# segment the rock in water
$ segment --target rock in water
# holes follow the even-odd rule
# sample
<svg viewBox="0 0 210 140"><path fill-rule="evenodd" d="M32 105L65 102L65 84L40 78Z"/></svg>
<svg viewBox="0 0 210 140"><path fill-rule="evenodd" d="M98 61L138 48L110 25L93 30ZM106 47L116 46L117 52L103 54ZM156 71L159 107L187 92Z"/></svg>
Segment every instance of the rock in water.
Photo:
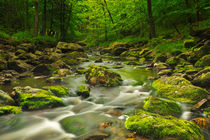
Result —
<svg viewBox="0 0 210 140"><path fill-rule="evenodd" d="M176 76L172 76L170 77L162 77L154 82L153 81L153 86L156 90L157 95L158 95L169 98L174 99L181 102L190 103L196 103L201 100L208 97L209 92L199 87L192 85L191 82L183 78Z"/></svg>
<svg viewBox="0 0 210 140"><path fill-rule="evenodd" d="M174 117L170 116L163 116L141 110L139 110L135 115L128 118L125 123L125 127L129 130L137 132L137 134L145 136L149 136L153 138L154 139L163 139L167 137L170 137L178 139L191 140L204 140L204 137L199 127L189 121L178 119Z"/></svg>
<svg viewBox="0 0 210 140"><path fill-rule="evenodd" d="M91 66L87 71L85 76L86 76L87 83L91 85L97 85L101 86L110 87L118 86L122 84L122 79L120 75L110 70L104 66Z"/></svg>
<svg viewBox="0 0 210 140"><path fill-rule="evenodd" d="M61 106L65 105L64 104L62 100L62 99L59 98L55 96L54 95L53 93L45 90L40 89L32 88L28 86L26 87L16 87L12 90L14 90L13 95L15 96L13 97L16 101L23 109L28 110L33 110L49 108Z"/></svg>
<svg viewBox="0 0 210 140"><path fill-rule="evenodd" d="M164 116L171 115L177 117L181 114L181 109L180 105L178 105L175 101L162 99L157 97L153 97L151 96L149 97L144 100L145 104L144 105L144 109L150 112L155 113L162 115L166 115Z"/></svg>

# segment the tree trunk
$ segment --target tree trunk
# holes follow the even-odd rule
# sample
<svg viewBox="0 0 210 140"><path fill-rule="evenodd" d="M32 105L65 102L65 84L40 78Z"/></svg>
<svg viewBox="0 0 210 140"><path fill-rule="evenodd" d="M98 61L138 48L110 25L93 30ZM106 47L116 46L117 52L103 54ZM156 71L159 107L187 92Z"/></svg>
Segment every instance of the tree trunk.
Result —
<svg viewBox="0 0 210 140"><path fill-rule="evenodd" d="M47 4L46 0L44 0L44 4L43 15L43 20L42 31L41 35L45 36L46 32L46 24L47 20L46 22L47 18L46 16L47 12L46 10Z"/></svg>
<svg viewBox="0 0 210 140"><path fill-rule="evenodd" d="M5 4L6 18L7 19L6 22L8 23L6 23L8 30L11 26L10 25L10 17L11 19L9 12L9 5L8 0L5 0Z"/></svg>
<svg viewBox="0 0 210 140"><path fill-rule="evenodd" d="M151 0L147 0L148 15L149 17L150 31L150 38L152 38L156 37L155 25L154 20L152 15L152 11Z"/></svg>
<svg viewBox="0 0 210 140"><path fill-rule="evenodd" d="M35 3L35 18L34 31L34 36L36 37L38 34L38 25L39 21L38 14L38 0L35 0L34 5Z"/></svg>
<svg viewBox="0 0 210 140"><path fill-rule="evenodd" d="M195 0L196 2L196 23L198 27L199 25L199 17L200 19L199 14L199 0Z"/></svg>
<svg viewBox="0 0 210 140"><path fill-rule="evenodd" d="M66 0L62 0L61 2L60 9L60 31L61 35L60 33L60 38L63 42L64 40L64 32L65 28L64 30L65 20L65 5L64 1Z"/></svg>
<svg viewBox="0 0 210 140"><path fill-rule="evenodd" d="M114 21L112 17L111 13L108 8L108 6L106 0L104 0L105 5L108 13L111 21L112 23L113 25L114 23Z"/></svg>
<svg viewBox="0 0 210 140"><path fill-rule="evenodd" d="M25 10L26 14L25 12L26 18L25 25L25 29L29 30L30 29L29 24L29 2L30 1L26 0L26 10L25 8L26 12Z"/></svg>
<svg viewBox="0 0 210 140"><path fill-rule="evenodd" d="M106 18L106 14L104 6L102 4L103 13L104 11L104 17L105 27L104 31L105 29L105 41L109 40L108 39L107 35L107 31Z"/></svg>
<svg viewBox="0 0 210 140"><path fill-rule="evenodd" d="M193 29L192 28L192 20L190 15L188 18L189 19L187 19L190 24L189 30ZM190 0L185 0L187 10L188 9L192 8L191 7L189 1Z"/></svg>
<svg viewBox="0 0 210 140"><path fill-rule="evenodd" d="M71 19L72 10L72 6L73 6L71 2L69 9L69 13L66 25L65 30L63 32L63 38L61 39L65 40L66 39L66 35L68 31L69 26Z"/></svg>

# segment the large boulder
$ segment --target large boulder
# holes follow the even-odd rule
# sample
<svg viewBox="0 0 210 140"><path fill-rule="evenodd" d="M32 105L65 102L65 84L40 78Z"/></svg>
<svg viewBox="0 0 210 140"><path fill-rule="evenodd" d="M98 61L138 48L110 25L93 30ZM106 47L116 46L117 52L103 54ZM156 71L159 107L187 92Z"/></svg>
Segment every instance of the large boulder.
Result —
<svg viewBox="0 0 210 140"><path fill-rule="evenodd" d="M181 114L181 109L180 105L175 102L175 101L163 99L161 98L151 96L149 97L144 100L145 104L144 105L144 109L150 112L155 113L166 116L171 115L177 117Z"/></svg>
<svg viewBox="0 0 210 140"><path fill-rule="evenodd" d="M22 44L21 44L17 46L16 47L17 51L19 49L26 51L26 52L33 51L37 48L36 47L34 44L30 43L24 43Z"/></svg>
<svg viewBox="0 0 210 140"><path fill-rule="evenodd" d="M32 72L36 75L52 75L53 73L56 69L56 68L52 66L54 65L47 64L41 64L32 69Z"/></svg>
<svg viewBox="0 0 210 140"><path fill-rule="evenodd" d="M109 46L109 47L111 51L112 54L116 56L118 56L122 54L122 53L126 51L131 47L128 43L120 42L116 42L112 44Z"/></svg>
<svg viewBox="0 0 210 140"><path fill-rule="evenodd" d="M170 116L163 116L141 110L139 110L135 115L128 118L125 123L125 127L129 130L133 131L142 136L149 136L153 139L162 139L162 140L167 138L179 140L204 140L204 137L199 127L189 121L178 119L174 117Z"/></svg>
<svg viewBox="0 0 210 140"><path fill-rule="evenodd" d="M75 52L67 53L61 58L62 61L69 65L77 65L81 63L83 59L84 60L87 59L87 54L83 53L85 52L81 52L73 51Z"/></svg>
<svg viewBox="0 0 210 140"><path fill-rule="evenodd" d="M78 44L74 43L59 42L58 43L56 49L59 50L61 50L62 53L67 53L75 51L81 52L85 52L84 51L83 47Z"/></svg>
<svg viewBox="0 0 210 140"><path fill-rule="evenodd" d="M102 66L91 66L87 71L85 76L86 78L87 83L93 85L98 85L102 86L111 87L118 86L122 84L122 79L120 75L112 71L107 69L106 67Z"/></svg>
<svg viewBox="0 0 210 140"><path fill-rule="evenodd" d="M210 67L206 67L206 68L200 71L196 74L194 79L193 79L192 83L199 86L208 88L210 84Z"/></svg>
<svg viewBox="0 0 210 140"><path fill-rule="evenodd" d="M198 60L195 64L196 67L201 67L210 66L210 54L203 56L202 58Z"/></svg>
<svg viewBox="0 0 210 140"><path fill-rule="evenodd" d="M1 90L0 91L0 106L9 105L13 105L15 102L8 94Z"/></svg>
<svg viewBox="0 0 210 140"><path fill-rule="evenodd" d="M169 77L162 77L159 79L153 82L153 86L156 90L157 95L169 98L174 99L181 102L192 103L196 103L205 98L207 98L207 97L209 93L205 90L199 87L192 85L191 82L183 78L176 76L173 76Z"/></svg>
<svg viewBox="0 0 210 140"><path fill-rule="evenodd" d="M28 86L26 87L16 87L14 88L12 93L13 97L15 100L23 109L28 110L33 110L49 108L61 106L65 105L64 104L62 100L62 99L59 98L55 96L54 95L52 92L40 89L32 88Z"/></svg>
<svg viewBox="0 0 210 140"><path fill-rule="evenodd" d="M19 60L12 60L7 63L7 68L13 70L18 71L16 72L22 73L28 71L32 68L32 66L28 64L23 61Z"/></svg>

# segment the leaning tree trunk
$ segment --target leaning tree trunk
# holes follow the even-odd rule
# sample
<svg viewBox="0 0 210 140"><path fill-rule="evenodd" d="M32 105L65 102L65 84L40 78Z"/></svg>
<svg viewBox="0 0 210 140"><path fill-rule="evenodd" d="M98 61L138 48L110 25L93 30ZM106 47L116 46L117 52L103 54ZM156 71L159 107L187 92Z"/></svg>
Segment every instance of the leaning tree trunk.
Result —
<svg viewBox="0 0 210 140"><path fill-rule="evenodd" d="M35 18L34 31L34 36L36 37L38 34L38 25L39 21L38 14L38 0L35 0Z"/></svg>
<svg viewBox="0 0 210 140"><path fill-rule="evenodd" d="M42 31L41 35L42 34L44 37L46 33L46 24L47 20L46 22L47 18L46 20L47 16L46 18L47 11L46 10L47 4L46 0L44 0L44 4L43 15L43 20Z"/></svg>
<svg viewBox="0 0 210 140"><path fill-rule="evenodd" d="M196 23L198 27L199 25L199 17L200 19L199 12L199 0L195 0L196 2Z"/></svg>
<svg viewBox="0 0 210 140"><path fill-rule="evenodd" d="M147 4L148 12L149 19L150 31L150 38L152 38L156 37L155 25L154 20L152 15L152 11L151 0L147 0Z"/></svg>

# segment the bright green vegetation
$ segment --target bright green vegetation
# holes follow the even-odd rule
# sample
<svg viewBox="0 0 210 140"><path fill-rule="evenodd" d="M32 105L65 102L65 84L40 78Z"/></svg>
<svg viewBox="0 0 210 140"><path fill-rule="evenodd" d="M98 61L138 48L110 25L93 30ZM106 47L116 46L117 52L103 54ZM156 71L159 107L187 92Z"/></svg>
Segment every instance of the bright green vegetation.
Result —
<svg viewBox="0 0 210 140"><path fill-rule="evenodd" d="M87 85L83 85L79 86L79 87L77 91L77 95L81 96L85 98L89 97L90 95L90 87Z"/></svg>
<svg viewBox="0 0 210 140"><path fill-rule="evenodd" d="M87 82L88 83L92 85L99 85L108 87L112 87L121 85L122 81L121 76L118 74L110 70L103 66L89 66L91 67L87 70L86 74L86 78Z"/></svg>
<svg viewBox="0 0 210 140"><path fill-rule="evenodd" d="M43 87L43 89L51 91L55 96L59 97L63 97L68 95L69 91L69 89L65 87L61 86L47 86Z"/></svg>
<svg viewBox="0 0 210 140"><path fill-rule="evenodd" d="M210 115L210 107L206 108L203 110L204 115L205 114L206 114Z"/></svg>
<svg viewBox="0 0 210 140"><path fill-rule="evenodd" d="M11 106L1 106L0 109L0 117L1 115L14 114L18 114L22 112L22 111L21 107Z"/></svg>
<svg viewBox="0 0 210 140"><path fill-rule="evenodd" d="M28 89L19 87L15 89L17 99L16 99L19 104L23 109L28 110L33 110L49 108L61 106L63 106L64 105L63 100L53 95L53 93L45 90L39 89L28 88Z"/></svg>
<svg viewBox="0 0 210 140"><path fill-rule="evenodd" d="M181 113L181 109L180 105L178 105L175 101L162 99L160 98L149 96L151 97L146 98L144 101L145 103L143 108L148 111L154 113L155 113L166 116L169 115L175 116L179 116Z"/></svg>
<svg viewBox="0 0 210 140"><path fill-rule="evenodd" d="M156 90L156 93L157 95L169 98L182 102L191 103L195 103L205 98L206 98L209 93L205 90L199 87L192 85L191 82L185 79L180 77L173 76L171 77L163 77L153 82L153 86Z"/></svg>
<svg viewBox="0 0 210 140"><path fill-rule="evenodd" d="M37 1L29 0L24 1L20 0L11 0L5 1L1 0L0 3L1 7L0 8L1 17L0 26L0 37L8 39L11 37L13 43L28 42L32 42L37 44L45 42L54 42L59 40L73 42L78 42L82 44L86 44L89 46L107 46L115 41L122 42L135 42L147 40L152 37L161 36L162 40L176 36L177 33L180 39L182 34L188 34L190 29L199 27L204 28L209 27L209 4L208 0L190 1L184 1L149 0L145 1L141 0L65 0L56 1L38 0ZM171 51L182 50L180 44L176 45L173 42L168 45L163 44L156 49ZM175 47L174 49L170 49L169 45ZM191 46L189 41L186 46ZM151 8L153 10L147 10Z"/></svg>
<svg viewBox="0 0 210 140"><path fill-rule="evenodd" d="M165 137L169 137L181 139L186 140L204 140L204 136L203 136L201 131L200 128L193 123L189 121L178 119L174 117L170 116L163 116L141 110L139 110L135 115L131 116L127 119L125 123L125 127L129 130L137 132L137 134L145 136L149 136L154 139L161 139Z"/></svg>

